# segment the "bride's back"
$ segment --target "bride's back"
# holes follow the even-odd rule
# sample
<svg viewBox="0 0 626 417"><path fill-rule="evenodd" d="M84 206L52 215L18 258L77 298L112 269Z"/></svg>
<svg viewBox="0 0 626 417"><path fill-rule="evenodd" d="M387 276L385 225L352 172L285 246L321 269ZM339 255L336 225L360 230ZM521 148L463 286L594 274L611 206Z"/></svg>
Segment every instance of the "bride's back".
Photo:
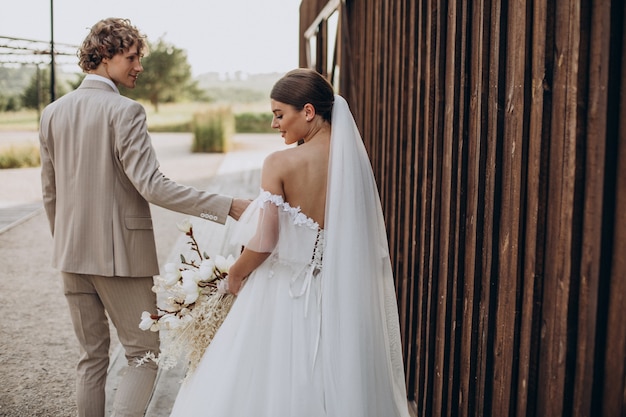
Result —
<svg viewBox="0 0 626 417"><path fill-rule="evenodd" d="M329 137L321 137L296 147L287 149L274 154L272 165L279 170L279 177L281 181L285 200L293 207L300 207L301 212L318 223L320 227L324 228L327 178L329 155Z"/></svg>

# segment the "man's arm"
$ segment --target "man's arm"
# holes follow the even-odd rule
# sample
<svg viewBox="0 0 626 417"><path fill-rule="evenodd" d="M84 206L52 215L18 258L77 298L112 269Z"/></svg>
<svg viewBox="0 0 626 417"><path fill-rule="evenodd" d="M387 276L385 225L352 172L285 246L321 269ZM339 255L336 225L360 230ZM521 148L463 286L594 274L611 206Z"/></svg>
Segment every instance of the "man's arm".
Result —
<svg viewBox="0 0 626 417"><path fill-rule="evenodd" d="M41 179L43 203L49 223L51 233L54 237L54 230L56 211L56 191L55 170L52 161L48 141L46 135L49 135L49 132L43 133L47 126L43 126L45 115L42 118L42 123L39 136L40 142Z"/></svg>

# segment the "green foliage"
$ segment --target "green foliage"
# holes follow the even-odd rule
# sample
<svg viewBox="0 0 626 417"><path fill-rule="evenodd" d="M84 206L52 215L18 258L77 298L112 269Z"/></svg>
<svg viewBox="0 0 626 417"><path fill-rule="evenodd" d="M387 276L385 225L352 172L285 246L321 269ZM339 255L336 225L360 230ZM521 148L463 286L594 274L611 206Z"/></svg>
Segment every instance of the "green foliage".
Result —
<svg viewBox="0 0 626 417"><path fill-rule="evenodd" d="M169 103L162 105L160 110L157 114L149 105L146 109L149 132L193 132L193 118L196 113L201 113L216 107L216 105L194 102L182 102L178 103ZM276 131L269 128L271 121L271 113L265 112L266 102L251 106L247 105L237 106L238 105L228 106L232 111L235 119L235 133L267 133ZM15 112L0 112L0 131L20 131L29 130L33 131L38 129L38 113L34 110L23 109Z"/></svg>
<svg viewBox="0 0 626 417"><path fill-rule="evenodd" d="M151 133L156 132L167 132L171 133L190 132L192 131L192 123L191 119L186 122L166 124L152 125L148 128Z"/></svg>
<svg viewBox="0 0 626 417"><path fill-rule="evenodd" d="M205 94L209 97L210 101L214 102L229 103L240 103L265 101L269 102L268 95L267 93L250 88L228 86L226 87L217 87L206 90Z"/></svg>
<svg viewBox="0 0 626 417"><path fill-rule="evenodd" d="M122 94L138 100L142 99L147 100L158 110L159 104L176 102L185 98L200 99L205 99L203 92L197 86L197 82L192 80L191 67L187 60L187 55L184 50L167 43L163 39L159 39L156 44L149 44L150 53L141 61L145 71L139 77L135 89L128 89L120 87Z"/></svg>
<svg viewBox="0 0 626 417"><path fill-rule="evenodd" d="M245 113L237 114L235 117L235 130L239 133L271 133L275 131L271 126L272 120L272 113L251 113L247 112Z"/></svg>
<svg viewBox="0 0 626 417"><path fill-rule="evenodd" d="M222 108L199 113L195 113L192 124L194 137L193 139L192 152L225 152L229 151L231 138L234 132L234 117L230 108Z"/></svg>
<svg viewBox="0 0 626 417"><path fill-rule="evenodd" d="M76 73L75 76L74 80L69 79L67 80L67 84L69 85L71 90L74 90L78 88L84 79L86 75L85 73Z"/></svg>
<svg viewBox="0 0 626 417"><path fill-rule="evenodd" d="M51 99L50 94L50 77L48 69L37 70L33 76L32 76L29 84L23 92L22 95L22 104L27 108L34 109L38 109L42 108L49 103ZM67 92L63 85L57 81L56 84L56 96L57 98L63 95Z"/></svg>
<svg viewBox="0 0 626 417"><path fill-rule="evenodd" d="M22 103L19 97L15 95L7 96L0 94L0 112L14 112L19 111L22 107Z"/></svg>
<svg viewBox="0 0 626 417"><path fill-rule="evenodd" d="M10 96L6 101L4 108L4 110L13 112L18 111L22 108L22 104L18 97L16 96Z"/></svg>
<svg viewBox="0 0 626 417"><path fill-rule="evenodd" d="M0 150L0 169L31 167L36 167L40 165L40 158L39 147L36 145L29 145L27 146L22 146L16 147L12 146L8 148Z"/></svg>
<svg viewBox="0 0 626 417"><path fill-rule="evenodd" d="M221 103L266 103L264 108L269 108L269 97L271 89L275 83L282 75L281 73L257 74L248 74L239 72L229 74L211 73L202 74L197 77L198 85L211 98L212 102Z"/></svg>
<svg viewBox="0 0 626 417"><path fill-rule="evenodd" d="M5 97L13 96L17 96L21 95L24 89L30 82L36 71L36 67L33 65L26 65L4 66L0 65L0 91Z"/></svg>
<svg viewBox="0 0 626 417"><path fill-rule="evenodd" d="M46 103L50 103L49 81L45 74L41 74L41 72L37 72L31 79L29 84L23 92L21 96L24 107L31 109L40 109L44 107Z"/></svg>

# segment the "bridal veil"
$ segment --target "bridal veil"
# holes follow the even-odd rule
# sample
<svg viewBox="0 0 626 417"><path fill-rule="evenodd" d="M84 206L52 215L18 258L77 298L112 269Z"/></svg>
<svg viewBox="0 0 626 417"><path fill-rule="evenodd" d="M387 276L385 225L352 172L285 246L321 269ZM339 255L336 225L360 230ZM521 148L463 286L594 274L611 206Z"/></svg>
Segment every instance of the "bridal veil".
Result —
<svg viewBox="0 0 626 417"><path fill-rule="evenodd" d="M332 114L332 128L325 222L325 243L322 276L321 310L322 314L320 345L327 415L344 417L381 416L408 416L398 312L384 219L377 187L368 155L346 100L336 94Z"/></svg>

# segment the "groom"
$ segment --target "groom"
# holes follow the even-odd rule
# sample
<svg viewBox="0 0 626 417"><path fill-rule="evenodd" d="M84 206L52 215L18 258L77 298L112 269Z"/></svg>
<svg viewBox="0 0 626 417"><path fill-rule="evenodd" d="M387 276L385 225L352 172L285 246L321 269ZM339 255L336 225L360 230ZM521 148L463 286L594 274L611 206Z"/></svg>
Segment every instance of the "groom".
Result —
<svg viewBox="0 0 626 417"><path fill-rule="evenodd" d="M143 310L156 312L155 295L152 291L153 276L159 273L149 202L172 210L224 223L229 215L238 220L248 201L200 191L171 181L162 174L147 130L145 110L140 104L119 94L118 85L133 89L142 70L141 59L146 46L145 37L126 19L109 18L98 22L92 27L79 50L79 66L87 75L79 88L46 107L41 116L40 135L43 199L53 238L53 266L61 271L65 293L81 353L77 368L77 407L79 417L104 417L105 393L110 341L107 315L115 326L129 365L119 385L114 403L114 417L143 416L152 392L157 370L153 361L136 367L136 361L148 352L159 352L158 333L142 331L138 325Z"/></svg>

